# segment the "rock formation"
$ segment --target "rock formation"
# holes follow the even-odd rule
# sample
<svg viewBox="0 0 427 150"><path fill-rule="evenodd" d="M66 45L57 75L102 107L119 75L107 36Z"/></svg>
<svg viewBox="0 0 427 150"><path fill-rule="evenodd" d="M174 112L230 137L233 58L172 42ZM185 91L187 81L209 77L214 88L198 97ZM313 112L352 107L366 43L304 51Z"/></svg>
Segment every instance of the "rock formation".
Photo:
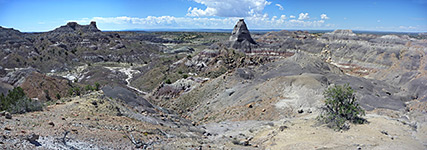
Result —
<svg viewBox="0 0 427 150"><path fill-rule="evenodd" d="M347 40L349 39L353 39L357 38L356 34L351 30L348 30L338 29L334 31L329 33L325 33L322 37L326 39L333 40L339 39L343 39Z"/></svg>
<svg viewBox="0 0 427 150"><path fill-rule="evenodd" d="M235 26L230 37L229 41L231 42L231 47L233 48L242 50L246 52L250 52L252 47L251 44L256 44L256 42L252 39L249 31L244 21L244 19L240 19Z"/></svg>
<svg viewBox="0 0 427 150"><path fill-rule="evenodd" d="M80 25L76 22L68 22L67 25L62 26L52 31L54 32L73 32L77 31L86 32L100 32L96 25L96 22L92 21L89 25Z"/></svg>

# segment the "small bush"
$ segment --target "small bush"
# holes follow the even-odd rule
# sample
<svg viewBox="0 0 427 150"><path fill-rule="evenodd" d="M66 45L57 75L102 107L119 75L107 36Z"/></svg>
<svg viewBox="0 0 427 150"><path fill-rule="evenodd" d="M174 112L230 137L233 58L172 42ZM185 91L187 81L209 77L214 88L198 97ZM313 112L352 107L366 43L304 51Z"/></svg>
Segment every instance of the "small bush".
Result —
<svg viewBox="0 0 427 150"><path fill-rule="evenodd" d="M48 90L44 90L45 96L45 97L49 102L51 99L51 98L49 94L49 91Z"/></svg>
<svg viewBox="0 0 427 150"><path fill-rule="evenodd" d="M93 87L90 85L86 85L85 90L86 91L93 91Z"/></svg>
<svg viewBox="0 0 427 150"><path fill-rule="evenodd" d="M328 124L328 127L338 130L348 130L349 128L348 122L361 124L367 121L359 116L365 115L365 111L360 107L354 94L354 90L347 84L346 84L342 86L337 85L328 88L324 93L325 100L325 104L323 108L323 112L319 115L318 119L323 123Z"/></svg>
<svg viewBox="0 0 427 150"><path fill-rule="evenodd" d="M79 87L75 87L74 89L74 93L78 96L80 96L81 92L80 93L80 88Z"/></svg>
<svg viewBox="0 0 427 150"><path fill-rule="evenodd" d="M11 113L24 113L34 111L40 111L43 109L43 105L39 102L38 101L34 101L28 98L21 87L17 87L12 90L9 91L7 96L3 96L5 95L3 94L0 95L0 111L4 111L3 110L7 111Z"/></svg>
<svg viewBox="0 0 427 150"><path fill-rule="evenodd" d="M57 99L59 100L61 97L59 93L57 93L56 96Z"/></svg>
<svg viewBox="0 0 427 150"><path fill-rule="evenodd" d="M188 78L188 76L189 75L185 74L183 76L184 79Z"/></svg>
<svg viewBox="0 0 427 150"><path fill-rule="evenodd" d="M97 82L95 82L95 90L98 91L100 90L100 84Z"/></svg>
<svg viewBox="0 0 427 150"><path fill-rule="evenodd" d="M164 82L167 84L171 84L172 83L170 79L168 79Z"/></svg>
<svg viewBox="0 0 427 150"><path fill-rule="evenodd" d="M71 96L75 95L74 94L74 90L75 89L72 88L68 89L68 94Z"/></svg>

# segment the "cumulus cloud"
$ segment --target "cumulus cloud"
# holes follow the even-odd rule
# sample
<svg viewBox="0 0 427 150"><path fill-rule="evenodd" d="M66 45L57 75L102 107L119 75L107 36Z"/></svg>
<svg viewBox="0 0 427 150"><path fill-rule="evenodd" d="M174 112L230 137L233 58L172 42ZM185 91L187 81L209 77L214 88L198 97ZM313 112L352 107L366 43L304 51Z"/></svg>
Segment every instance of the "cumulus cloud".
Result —
<svg viewBox="0 0 427 150"><path fill-rule="evenodd" d="M284 10L283 6L279 4L275 4L279 9L280 10Z"/></svg>
<svg viewBox="0 0 427 150"><path fill-rule="evenodd" d="M193 0L196 2L202 4L206 6L206 9L202 9L195 7L194 8L190 7L189 8L187 12L187 16L197 17L206 16L232 17L242 17L257 16L261 16L263 15L263 11L266 6L271 4L272 3L266 0Z"/></svg>
<svg viewBox="0 0 427 150"><path fill-rule="evenodd" d="M281 19L285 20L286 19L287 19L286 15L281 15Z"/></svg>
<svg viewBox="0 0 427 150"><path fill-rule="evenodd" d="M330 18L325 14L321 14L320 16L322 20L326 20Z"/></svg>
<svg viewBox="0 0 427 150"><path fill-rule="evenodd" d="M98 23L98 27L102 30L114 30L137 29L159 29L163 28L176 29L193 29L197 28L204 29L231 29L241 17L226 17L222 18L214 17L185 17L163 16L149 16L141 18L137 17L119 16L121 17L103 17L83 18L79 20L68 20L77 22L81 24L87 24L91 21L95 21ZM255 16L245 17L245 21L250 29L275 29L294 28L298 29L311 28L316 28L321 27L326 28L330 25L323 20L315 20L311 21L308 20L292 19L290 21L286 15L276 16L269 17L268 15L263 15L261 16Z"/></svg>
<svg viewBox="0 0 427 150"><path fill-rule="evenodd" d="M309 19L308 13L301 13L300 12L299 17L298 19L301 20L305 20Z"/></svg>
<svg viewBox="0 0 427 150"><path fill-rule="evenodd" d="M399 29L408 30L413 30L417 29L417 27L411 26L399 26Z"/></svg>
<svg viewBox="0 0 427 150"><path fill-rule="evenodd" d="M296 18L296 16L292 15L290 15L290 18Z"/></svg>

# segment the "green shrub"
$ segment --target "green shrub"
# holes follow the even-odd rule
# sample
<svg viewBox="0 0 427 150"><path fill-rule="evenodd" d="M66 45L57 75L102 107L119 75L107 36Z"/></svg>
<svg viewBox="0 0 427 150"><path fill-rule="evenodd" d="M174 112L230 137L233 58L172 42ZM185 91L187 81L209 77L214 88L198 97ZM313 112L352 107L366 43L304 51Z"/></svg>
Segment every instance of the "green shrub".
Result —
<svg viewBox="0 0 427 150"><path fill-rule="evenodd" d="M367 121L359 116L365 115L365 111L360 107L354 94L354 90L347 84L343 85L344 86L337 85L330 87L324 92L325 102L322 113L319 115L318 119L323 123L328 124L328 127L332 128L336 130L348 130L349 126L348 122L361 124Z"/></svg>
<svg viewBox="0 0 427 150"><path fill-rule="evenodd" d="M100 90L100 84L97 82L95 82L95 89L96 91Z"/></svg>
<svg viewBox="0 0 427 150"><path fill-rule="evenodd" d="M43 105L39 102L38 101L34 101L27 97L26 96L22 88L21 87L17 87L12 90L9 91L7 96L3 96L5 95L3 94L0 95L0 111L4 111L3 110L7 111L11 113L22 113L34 111L40 111L43 109Z"/></svg>
<svg viewBox="0 0 427 150"><path fill-rule="evenodd" d="M86 85L85 90L86 91L93 91L93 87L90 85Z"/></svg>
<svg viewBox="0 0 427 150"><path fill-rule="evenodd" d="M59 93L57 93L56 96L57 99L59 100L61 97Z"/></svg>
<svg viewBox="0 0 427 150"><path fill-rule="evenodd" d="M183 76L184 79L188 78L188 76L189 75L185 74Z"/></svg>
<svg viewBox="0 0 427 150"><path fill-rule="evenodd" d="M168 79L164 82L167 84L171 84L172 83L170 79Z"/></svg>
<svg viewBox="0 0 427 150"><path fill-rule="evenodd" d="M68 89L68 94L71 96L75 95L74 94L74 90L75 89L72 88Z"/></svg>
<svg viewBox="0 0 427 150"><path fill-rule="evenodd" d="M51 98L49 94L49 91L48 90L44 90L45 96L45 97L49 102L51 99Z"/></svg>
<svg viewBox="0 0 427 150"><path fill-rule="evenodd" d="M75 87L74 90L75 94L78 96L80 96L81 92L80 94L80 88L79 87Z"/></svg>

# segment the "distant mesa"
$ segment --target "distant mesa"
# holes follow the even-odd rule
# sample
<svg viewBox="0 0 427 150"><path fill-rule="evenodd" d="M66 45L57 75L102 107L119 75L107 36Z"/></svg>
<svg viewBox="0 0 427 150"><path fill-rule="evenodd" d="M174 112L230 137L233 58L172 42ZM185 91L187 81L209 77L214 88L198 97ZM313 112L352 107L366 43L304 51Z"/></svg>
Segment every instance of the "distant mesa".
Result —
<svg viewBox="0 0 427 150"><path fill-rule="evenodd" d="M340 35L351 36L356 36L355 32L354 34L352 30L346 29L338 29L332 32L332 33L336 35Z"/></svg>
<svg viewBox="0 0 427 150"><path fill-rule="evenodd" d="M54 32L87 32L98 32L102 31L98 29L95 21L93 21L88 25L80 25L76 22L69 22L65 25L55 29L55 30L51 31Z"/></svg>
<svg viewBox="0 0 427 150"><path fill-rule="evenodd" d="M244 20L245 19L240 19L235 26L233 30L229 40L231 43L231 47L237 49L241 49L245 51L250 51L251 47L251 44L256 44L256 43L252 38Z"/></svg>
<svg viewBox="0 0 427 150"><path fill-rule="evenodd" d="M356 39L357 37L357 36L352 30L346 29L338 29L332 32L326 33L323 35L322 34L322 38L331 40L346 39L344 40Z"/></svg>

